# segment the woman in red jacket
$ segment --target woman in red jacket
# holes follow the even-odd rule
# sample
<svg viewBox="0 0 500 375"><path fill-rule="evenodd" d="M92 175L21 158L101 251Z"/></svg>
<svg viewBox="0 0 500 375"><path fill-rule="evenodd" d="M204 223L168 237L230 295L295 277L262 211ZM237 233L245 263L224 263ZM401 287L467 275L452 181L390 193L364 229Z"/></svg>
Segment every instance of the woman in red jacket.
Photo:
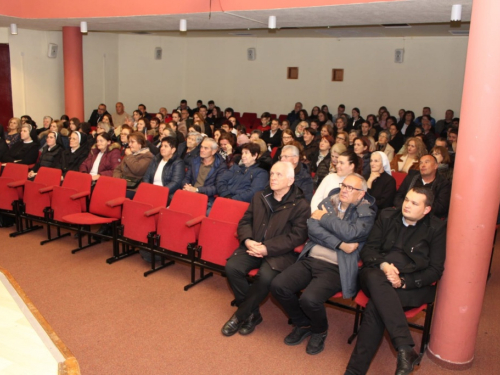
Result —
<svg viewBox="0 0 500 375"><path fill-rule="evenodd" d="M107 133L101 133L97 135L95 146L94 144L86 160L81 165L79 170L84 173L88 173L92 175L92 180L97 180L101 175L112 176L114 169L121 163L121 158L120 145L117 143L112 143L110 135Z"/></svg>

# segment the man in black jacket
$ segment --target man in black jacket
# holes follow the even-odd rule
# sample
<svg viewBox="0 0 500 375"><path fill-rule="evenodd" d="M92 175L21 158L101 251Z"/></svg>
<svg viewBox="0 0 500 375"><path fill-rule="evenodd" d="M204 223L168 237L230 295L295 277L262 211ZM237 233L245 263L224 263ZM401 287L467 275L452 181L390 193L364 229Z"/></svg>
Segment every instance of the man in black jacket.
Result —
<svg viewBox="0 0 500 375"><path fill-rule="evenodd" d="M410 170L398 190L394 199L394 206L400 208L402 205L406 195L409 190L414 187L419 187L423 186L432 190L434 194L434 202L432 208L432 213L439 218L446 218L448 215L451 191L451 185L449 181L438 173L437 172L438 164L436 158L432 155L425 155L420 158L419 171Z"/></svg>
<svg viewBox="0 0 500 375"><path fill-rule="evenodd" d="M295 262L296 256L294 249L305 242L307 238L307 220L310 215L310 208L301 191L294 183L294 171L290 163L278 162L271 168L269 188L255 194L248 209L239 223L237 231L240 245L228 260L225 268L228 280L235 296L235 302L238 309L222 328L222 335L231 336L238 332L243 335L249 335L262 321L262 317L259 311L259 304L265 299L269 292L271 282L275 276ZM252 284L248 284L247 277L248 271L259 269Z"/></svg>
<svg viewBox="0 0 500 375"><path fill-rule="evenodd" d="M93 111L88 121L91 125L92 126L97 127L97 125L102 119L105 114L110 114L107 112L107 108L105 104L101 103L100 105L99 103L98 109L93 110Z"/></svg>
<svg viewBox="0 0 500 375"><path fill-rule="evenodd" d="M398 353L396 375L406 375L411 373L421 359L414 349L414 343L410 333L404 310L433 302L435 297L435 283L441 278L444 268L446 245L446 222L430 214L434 196L432 190L422 187L414 187L406 194L402 209L389 208L382 211L371 232L360 254L364 267L360 272L360 282L362 290L370 299L363 313L363 319L355 347L347 367L346 375L362 374L366 373L383 337L386 328L393 344Z"/></svg>

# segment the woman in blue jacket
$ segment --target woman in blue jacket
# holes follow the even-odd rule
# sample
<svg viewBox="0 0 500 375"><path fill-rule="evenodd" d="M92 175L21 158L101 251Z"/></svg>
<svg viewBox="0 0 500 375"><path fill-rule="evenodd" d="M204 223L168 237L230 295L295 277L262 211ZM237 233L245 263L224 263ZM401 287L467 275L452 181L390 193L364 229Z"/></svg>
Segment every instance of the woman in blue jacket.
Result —
<svg viewBox="0 0 500 375"><path fill-rule="evenodd" d="M260 145L253 143L248 143L242 146L242 152L240 165L233 164L230 168L221 175L217 181L217 189L219 196L247 202L251 202L252 198L256 192L261 191L268 185L269 179L269 173L257 165L256 160L259 156L260 150Z"/></svg>

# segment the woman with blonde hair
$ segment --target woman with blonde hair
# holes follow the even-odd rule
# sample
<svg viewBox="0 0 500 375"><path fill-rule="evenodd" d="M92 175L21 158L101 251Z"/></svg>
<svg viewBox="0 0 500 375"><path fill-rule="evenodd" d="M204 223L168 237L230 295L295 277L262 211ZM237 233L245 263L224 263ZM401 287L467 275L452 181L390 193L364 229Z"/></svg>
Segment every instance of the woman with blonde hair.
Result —
<svg viewBox="0 0 500 375"><path fill-rule="evenodd" d="M259 165L259 167L269 172L273 163L271 156L271 153L270 153L264 140L259 138L260 139L254 139L249 142L253 143L258 144L260 148L260 152L258 157L256 161Z"/></svg>
<svg viewBox="0 0 500 375"><path fill-rule="evenodd" d="M419 162L421 157L427 154L427 151L423 142L420 138L414 137L410 137L405 143L404 149L401 154L397 154L391 162L391 169L392 171L408 173L409 170L419 170Z"/></svg>
<svg viewBox="0 0 500 375"><path fill-rule="evenodd" d="M5 135L5 141L7 144L10 149L13 145L21 140L20 136L21 128L21 120L18 118L14 117L9 120L8 125L7 133Z"/></svg>

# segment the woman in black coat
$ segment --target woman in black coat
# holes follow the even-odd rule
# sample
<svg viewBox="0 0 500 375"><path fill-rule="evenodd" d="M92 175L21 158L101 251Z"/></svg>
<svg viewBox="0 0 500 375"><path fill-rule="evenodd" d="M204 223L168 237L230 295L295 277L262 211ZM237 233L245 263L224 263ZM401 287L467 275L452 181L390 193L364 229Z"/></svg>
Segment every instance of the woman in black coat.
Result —
<svg viewBox="0 0 500 375"><path fill-rule="evenodd" d="M391 173L390 163L386 154L380 151L376 151L371 154L370 163L371 172L369 178L367 179L368 193L376 199L376 204L379 211L385 208L393 206L393 203L396 192L396 182Z"/></svg>
<svg viewBox="0 0 500 375"><path fill-rule="evenodd" d="M8 152L4 154L2 158L2 162L7 163L11 163L15 162L21 164L33 164L37 162L38 156L38 146L39 148L38 139L36 134L36 130L32 128L32 126L28 124L24 124L21 128L20 137L22 139L18 142L12 145Z"/></svg>
<svg viewBox="0 0 500 375"><path fill-rule="evenodd" d="M87 144L87 136L83 133L77 131L73 131L69 137L69 143L70 149L62 151L57 167L61 169L64 177L68 171L79 171L80 165L84 162L88 155L89 151Z"/></svg>
<svg viewBox="0 0 500 375"><path fill-rule="evenodd" d="M64 149L60 135L55 131L49 131L45 138L46 142L39 159L32 170L29 172L28 177L30 179L35 177L40 167L56 168L59 164L59 160Z"/></svg>

